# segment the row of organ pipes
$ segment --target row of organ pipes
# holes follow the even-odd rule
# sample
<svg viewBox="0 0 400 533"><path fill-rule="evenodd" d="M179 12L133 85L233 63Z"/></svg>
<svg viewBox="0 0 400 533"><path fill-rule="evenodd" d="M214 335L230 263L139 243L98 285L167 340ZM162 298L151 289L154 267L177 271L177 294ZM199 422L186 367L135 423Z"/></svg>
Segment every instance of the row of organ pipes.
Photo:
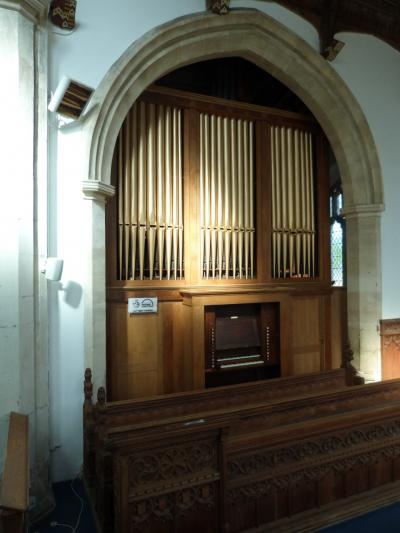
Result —
<svg viewBox="0 0 400 533"><path fill-rule="evenodd" d="M201 113L200 118L200 215L201 249L200 260L203 278L253 278L255 273L254 268L254 241L255 237L254 216L254 127L253 121L229 118Z"/></svg>
<svg viewBox="0 0 400 533"><path fill-rule="evenodd" d="M183 205L181 109L143 102L134 105L126 117L119 136L118 144L118 275L120 280L139 279L180 279L184 278L183 253Z"/></svg>
<svg viewBox="0 0 400 533"><path fill-rule="evenodd" d="M184 265L182 135L182 111L177 108L142 101L133 105L125 120L118 139L118 278L122 280L139 279L184 279ZM200 268L202 277L206 279L237 278L255 278L255 232L254 121L223 117L212 114L200 113L200 160L199 193ZM292 127L270 126L272 195L272 274L274 278L312 277L316 274L315 209L312 134Z"/></svg>
<svg viewBox="0 0 400 533"><path fill-rule="evenodd" d="M279 278L292 277L311 277L316 275L315 231L314 182L312 142L312 133L288 127L272 126L270 130L272 173L272 263L273 277Z"/></svg>

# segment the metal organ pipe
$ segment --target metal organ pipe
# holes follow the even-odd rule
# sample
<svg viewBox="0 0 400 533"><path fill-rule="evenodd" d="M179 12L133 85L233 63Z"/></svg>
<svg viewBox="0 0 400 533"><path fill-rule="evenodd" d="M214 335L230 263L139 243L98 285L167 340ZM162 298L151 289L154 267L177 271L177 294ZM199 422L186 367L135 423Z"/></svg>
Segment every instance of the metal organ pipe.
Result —
<svg viewBox="0 0 400 533"><path fill-rule="evenodd" d="M138 139L138 110L136 104L131 111L131 142L129 147L129 151L127 156L130 160L131 176L130 175L131 187L131 218L130 222L131 230L131 260L128 270L127 268L125 280L129 276L129 272L133 270L136 263L136 258L138 226L138 155L137 151Z"/></svg>
<svg viewBox="0 0 400 533"><path fill-rule="evenodd" d="M232 232L231 217L231 212L229 199L231 194L231 184L230 179L231 165L231 161L229 137L229 118L223 118L223 136L222 140L224 163L224 176L223 203L224 219L223 221L222 230L224 234L224 253L225 263L220 265L221 273L225 271L225 278L229 278L231 246L231 236Z"/></svg>
<svg viewBox="0 0 400 533"><path fill-rule="evenodd" d="M217 117L217 221L216 225L218 236L217 249L218 247L218 258L217 262L219 279L223 278L222 277L223 253L223 227L224 223L223 212L223 159L224 155L223 150L223 141L222 137L223 133L223 123L221 117Z"/></svg>
<svg viewBox="0 0 400 533"><path fill-rule="evenodd" d="M254 126L253 122L249 122L249 165L248 169L249 191L249 226L248 230L250 234L250 272L249 277L252 278L254 277L254 255L255 245L254 241L255 237L254 214Z"/></svg>

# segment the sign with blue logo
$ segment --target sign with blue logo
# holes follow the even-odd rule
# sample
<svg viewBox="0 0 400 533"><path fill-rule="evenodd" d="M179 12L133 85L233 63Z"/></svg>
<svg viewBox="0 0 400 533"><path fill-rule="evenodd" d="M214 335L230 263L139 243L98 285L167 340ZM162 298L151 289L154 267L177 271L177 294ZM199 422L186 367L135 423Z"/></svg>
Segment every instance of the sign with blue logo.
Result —
<svg viewBox="0 0 400 533"><path fill-rule="evenodd" d="M157 313L158 299L153 297L147 297L143 298L128 298L128 313L131 314L154 313Z"/></svg>

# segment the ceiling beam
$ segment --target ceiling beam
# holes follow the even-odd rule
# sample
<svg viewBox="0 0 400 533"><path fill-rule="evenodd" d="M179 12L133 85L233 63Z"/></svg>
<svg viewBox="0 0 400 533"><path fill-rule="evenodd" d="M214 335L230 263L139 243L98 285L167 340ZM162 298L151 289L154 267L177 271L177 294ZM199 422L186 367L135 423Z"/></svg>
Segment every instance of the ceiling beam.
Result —
<svg viewBox="0 0 400 533"><path fill-rule="evenodd" d="M384 41L400 51L400 0L276 0L277 3L289 9L307 20L316 27L320 35L321 53L328 58L330 50L336 46L334 35L340 32L354 32L370 34Z"/></svg>

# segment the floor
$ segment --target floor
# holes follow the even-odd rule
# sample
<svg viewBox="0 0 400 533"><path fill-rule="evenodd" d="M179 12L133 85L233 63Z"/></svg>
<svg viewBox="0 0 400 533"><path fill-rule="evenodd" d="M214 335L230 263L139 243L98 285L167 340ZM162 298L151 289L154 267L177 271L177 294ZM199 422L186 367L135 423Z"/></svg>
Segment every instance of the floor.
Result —
<svg viewBox="0 0 400 533"><path fill-rule="evenodd" d="M74 533L96 533L92 516L85 493L82 481L79 479L74 479L76 480L53 484L53 489L56 505L53 511L45 518L39 522L32 524L29 529L29 533L55 533L63 531L67 533L68 529Z"/></svg>
<svg viewBox="0 0 400 533"><path fill-rule="evenodd" d="M388 506L370 512L361 516L320 530L321 533L400 533L400 503L395 503Z"/></svg>

